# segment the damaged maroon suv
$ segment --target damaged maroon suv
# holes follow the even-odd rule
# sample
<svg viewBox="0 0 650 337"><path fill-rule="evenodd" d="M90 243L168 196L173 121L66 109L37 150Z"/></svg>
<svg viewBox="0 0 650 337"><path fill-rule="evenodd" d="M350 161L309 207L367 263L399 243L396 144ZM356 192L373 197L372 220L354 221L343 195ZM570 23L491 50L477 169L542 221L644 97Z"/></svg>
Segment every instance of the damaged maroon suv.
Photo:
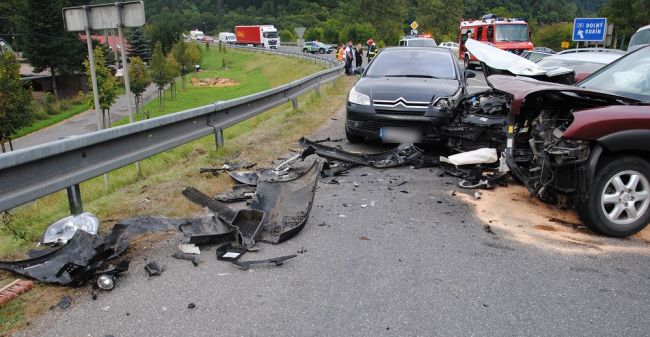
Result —
<svg viewBox="0 0 650 337"><path fill-rule="evenodd" d="M460 102L453 120L441 130L448 140L448 147L454 151L463 152L485 147L496 148L506 161L513 176L527 186L531 192L544 201L563 207L576 208L583 221L597 231L609 236L627 236L642 230L650 221L650 107L650 46L632 52L598 71L574 86L564 85L560 83L572 83L574 72L566 68L546 68L483 44L468 42L468 46L479 59L491 89L465 98Z"/></svg>
<svg viewBox="0 0 650 337"><path fill-rule="evenodd" d="M645 228L650 220L650 45L633 52L610 64L574 86L539 81L530 78L495 75L487 79L497 93L505 94L503 105L508 109L505 155L512 175L523 183L538 197L546 202L577 209L584 223L602 234L619 237L631 235Z"/></svg>

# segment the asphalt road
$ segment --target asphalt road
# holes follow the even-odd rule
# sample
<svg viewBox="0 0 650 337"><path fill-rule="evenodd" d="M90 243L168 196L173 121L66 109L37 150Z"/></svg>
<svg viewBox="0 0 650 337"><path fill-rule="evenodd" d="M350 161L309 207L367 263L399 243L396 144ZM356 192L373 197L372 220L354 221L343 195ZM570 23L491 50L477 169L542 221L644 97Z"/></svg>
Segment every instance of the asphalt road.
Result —
<svg viewBox="0 0 650 337"><path fill-rule="evenodd" d="M259 259L304 252L280 267L255 267L250 271L243 271L228 263L216 260L214 248L202 251L203 264L196 268L189 262L169 258L178 241L172 237L133 259L130 269L111 293L102 293L95 302L87 295L75 298L73 306L66 310L55 309L18 336L399 336L647 336L650 326L646 315L650 307L650 274L647 255L634 253L572 254L546 250L510 238L498 229L488 234L473 208L450 192L457 189L455 177L439 177L432 170L401 167L383 170L359 168L339 179L340 185L319 183L312 212L304 230L291 240L279 245L260 244L261 251L247 254L246 259ZM311 137L343 137L344 111ZM147 259L160 261L167 268L161 277L147 278L143 267ZM388 147L377 145L351 145L342 142L333 144L360 151L379 151ZM405 185L389 188L392 180L408 179ZM619 240L628 245L647 245L634 241ZM190 302L197 307L188 310Z"/></svg>

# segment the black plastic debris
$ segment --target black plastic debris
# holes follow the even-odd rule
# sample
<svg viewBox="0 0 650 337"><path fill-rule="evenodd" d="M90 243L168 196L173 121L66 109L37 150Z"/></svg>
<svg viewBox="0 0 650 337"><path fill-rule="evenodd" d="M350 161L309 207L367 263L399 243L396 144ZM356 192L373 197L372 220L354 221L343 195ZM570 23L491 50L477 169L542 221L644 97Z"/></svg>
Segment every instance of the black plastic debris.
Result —
<svg viewBox="0 0 650 337"><path fill-rule="evenodd" d="M251 269L249 268L254 265L267 264L278 266L284 265L284 261L297 257L296 253L288 256L282 256L274 258L260 260L244 261L238 261L240 260L233 261L234 264L240 267L245 270Z"/></svg>
<svg viewBox="0 0 650 337"><path fill-rule="evenodd" d="M219 218L229 223L237 232L239 241L245 246L252 246L255 242L265 216L264 212L253 209L247 209L235 211L224 204L209 197L193 187L188 187L182 192L185 197L198 204L204 206L217 213Z"/></svg>
<svg viewBox="0 0 650 337"><path fill-rule="evenodd" d="M188 309L192 309L196 308L196 307L195 303L189 303L188 305Z"/></svg>
<svg viewBox="0 0 650 337"><path fill-rule="evenodd" d="M252 186L256 186L258 181L261 175L257 172L230 172L229 174L232 179L239 183L248 185Z"/></svg>
<svg viewBox="0 0 650 337"><path fill-rule="evenodd" d="M199 266L200 264L200 256L195 254L190 254L184 253L179 251L172 254L172 257L179 259L190 261L192 262L194 266Z"/></svg>
<svg viewBox="0 0 650 337"><path fill-rule="evenodd" d="M216 249L216 255L218 260L232 261L236 261L238 259L246 252L246 248L242 247L242 246L231 243L227 243L222 245Z"/></svg>
<svg viewBox="0 0 650 337"><path fill-rule="evenodd" d="M71 297L67 295L64 295L60 300L57 305L60 309L66 309L70 307L73 301Z"/></svg>
<svg viewBox="0 0 650 337"><path fill-rule="evenodd" d="M190 244L202 245L211 244L220 244L222 243L236 240L236 231L218 219L213 217L207 218L197 218L187 221L179 226L180 231L184 234Z"/></svg>
<svg viewBox="0 0 650 337"><path fill-rule="evenodd" d="M302 137L299 142L301 146L305 149L313 147L318 156L329 159L378 168L384 168L400 166L413 162L423 154L422 150L412 144L401 144L391 150L375 154L359 153L354 153L343 150L339 148L329 146L318 143Z"/></svg>
<svg viewBox="0 0 650 337"><path fill-rule="evenodd" d="M120 255L128 248L129 237L126 225L116 224L108 234L104 236L93 235L83 231L77 231L73 237L63 246L55 250L31 259L8 262L0 262L0 269L11 271L15 274L21 275L47 283L75 286L80 286L111 269L111 265L107 261Z"/></svg>
<svg viewBox="0 0 650 337"><path fill-rule="evenodd" d="M483 227L483 230L487 233L491 234L495 234L490 225L489 224L485 224Z"/></svg>
<svg viewBox="0 0 650 337"><path fill-rule="evenodd" d="M160 276L164 270L164 267L160 266L157 261L151 261L144 266L145 271L148 273L148 276Z"/></svg>
<svg viewBox="0 0 650 337"><path fill-rule="evenodd" d="M306 162L308 169L301 175L289 180L263 181L258 184L255 197L250 205L252 209L265 213L260 240L271 243L279 243L285 241L300 232L307 222L312 207L317 185L321 163L313 160L310 165Z"/></svg>
<svg viewBox="0 0 650 337"><path fill-rule="evenodd" d="M222 193L215 195L215 199L221 202L227 203L244 201L250 199L255 195L256 187L245 184L239 184L233 186L232 191L228 192Z"/></svg>

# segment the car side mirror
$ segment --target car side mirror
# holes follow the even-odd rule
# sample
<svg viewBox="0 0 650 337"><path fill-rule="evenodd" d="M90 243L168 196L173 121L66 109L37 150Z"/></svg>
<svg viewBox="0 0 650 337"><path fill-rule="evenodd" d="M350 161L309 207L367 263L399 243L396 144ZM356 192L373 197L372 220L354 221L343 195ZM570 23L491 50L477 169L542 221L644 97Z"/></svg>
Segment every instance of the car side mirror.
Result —
<svg viewBox="0 0 650 337"><path fill-rule="evenodd" d="M357 67L359 68L355 68L354 73L354 74L359 75L363 74L363 73L365 69L362 67Z"/></svg>
<svg viewBox="0 0 650 337"><path fill-rule="evenodd" d="M476 77L476 73L473 71L469 70L465 70L464 73L464 75L465 79L474 78Z"/></svg>

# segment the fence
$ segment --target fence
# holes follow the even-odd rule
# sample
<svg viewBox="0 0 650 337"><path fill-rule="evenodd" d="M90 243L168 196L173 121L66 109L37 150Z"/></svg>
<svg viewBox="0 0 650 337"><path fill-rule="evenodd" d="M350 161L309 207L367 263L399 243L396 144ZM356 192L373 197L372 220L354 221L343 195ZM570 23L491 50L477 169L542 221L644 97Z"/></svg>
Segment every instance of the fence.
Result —
<svg viewBox="0 0 650 337"><path fill-rule="evenodd" d="M219 101L212 104L167 115L99 131L7 153L0 154L0 211L4 211L67 188L71 212L75 214L82 211L82 207L78 184L92 178L208 135L214 134L217 147L223 146L223 129L243 121L289 101L297 108L297 97L311 89L319 90L320 85L334 80L342 74L344 67L332 58L285 50L270 50L240 46L228 46L231 48L303 58L329 65L328 69L270 90L226 101Z"/></svg>

